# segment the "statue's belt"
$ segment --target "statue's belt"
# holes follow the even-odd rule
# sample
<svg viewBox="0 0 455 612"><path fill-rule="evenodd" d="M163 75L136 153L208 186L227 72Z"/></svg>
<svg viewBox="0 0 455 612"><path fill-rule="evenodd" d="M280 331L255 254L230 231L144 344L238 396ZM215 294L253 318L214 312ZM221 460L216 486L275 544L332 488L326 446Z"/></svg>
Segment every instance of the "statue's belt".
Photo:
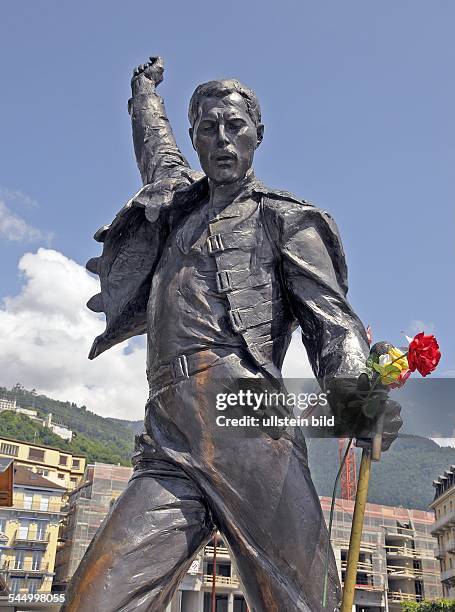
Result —
<svg viewBox="0 0 455 612"><path fill-rule="evenodd" d="M236 348L229 348L215 347L212 349L205 349L191 354L178 356L168 363L161 366L155 370L147 372L150 389L150 396L152 396L164 387L176 382L186 379L195 374L211 367L221 358L236 352Z"/></svg>

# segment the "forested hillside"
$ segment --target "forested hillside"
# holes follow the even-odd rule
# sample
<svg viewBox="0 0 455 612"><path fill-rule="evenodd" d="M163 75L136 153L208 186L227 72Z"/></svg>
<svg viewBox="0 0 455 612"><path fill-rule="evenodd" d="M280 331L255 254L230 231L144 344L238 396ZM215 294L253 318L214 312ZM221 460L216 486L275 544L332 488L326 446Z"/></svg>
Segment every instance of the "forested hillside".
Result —
<svg viewBox="0 0 455 612"><path fill-rule="evenodd" d="M88 410L85 406L79 407L74 403L55 400L28 390L18 384L10 390L0 386L0 397L15 400L20 407L36 409L40 417L52 412L53 421L61 423L78 434L69 444L54 434L48 429L41 427L34 421L23 415L7 412L0 413L0 435L46 444L86 455L89 462L95 461L125 465L130 465L130 461L134 442L134 434L140 428L140 423L110 418L104 418Z"/></svg>
<svg viewBox="0 0 455 612"><path fill-rule="evenodd" d="M381 461L373 464L369 493L369 501L382 504L428 510L428 505L433 500L434 492L432 481L452 464L455 464L455 448L442 448L430 439L412 436L400 436L392 445L388 451L382 454ZM320 495L331 496L339 462L338 455L338 441L331 439L309 439L307 443L309 451L309 463L314 482ZM356 449L357 459L357 468L360 464L360 449Z"/></svg>

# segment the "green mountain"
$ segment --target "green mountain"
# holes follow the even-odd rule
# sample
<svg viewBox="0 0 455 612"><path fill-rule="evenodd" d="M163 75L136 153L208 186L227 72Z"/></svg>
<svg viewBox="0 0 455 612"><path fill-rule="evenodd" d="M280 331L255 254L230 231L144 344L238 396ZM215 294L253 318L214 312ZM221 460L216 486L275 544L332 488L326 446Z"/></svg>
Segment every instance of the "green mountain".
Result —
<svg viewBox="0 0 455 612"><path fill-rule="evenodd" d="M34 421L23 415L7 411L0 413L0 435L16 438L20 440L45 444L86 455L88 462L101 462L125 465L130 465L134 442L134 434L139 430L141 423L111 418L104 418L88 410L85 406L79 407L74 403L55 400L28 390L18 384L10 390L0 386L0 397L16 401L19 406L36 410L41 418L52 412L52 420L65 426L76 432L76 436L68 443Z"/></svg>
<svg viewBox="0 0 455 612"><path fill-rule="evenodd" d="M104 418L74 403L58 401L25 389L20 384L10 389L0 387L0 397L16 400L17 404L25 408L34 408L41 417L51 412L54 420L76 431L76 437L69 443L23 415L7 411L0 413L0 435L30 442L44 444L86 455L89 463L96 461L129 466L134 444L134 436L142 427L142 421L130 421L112 418ZM428 510L428 504L432 501L434 492L431 482L449 466L455 463L455 448L441 448L431 440L416 436L400 436L378 462L373 465L369 502ZM319 495L331 496L334 482L339 463L337 440L329 439L307 439L310 469ZM356 449L357 465L360 465L360 450Z"/></svg>
<svg viewBox="0 0 455 612"><path fill-rule="evenodd" d="M372 468L369 492L369 501L373 503L427 510L434 496L433 480L446 469L455 462L455 448L441 448L433 441L423 437L403 435L396 440L387 452L383 453L380 461L372 464ZM308 439L307 443L310 469L319 495L331 496L339 462L338 441L333 439ZM360 464L361 449L355 449L357 469Z"/></svg>

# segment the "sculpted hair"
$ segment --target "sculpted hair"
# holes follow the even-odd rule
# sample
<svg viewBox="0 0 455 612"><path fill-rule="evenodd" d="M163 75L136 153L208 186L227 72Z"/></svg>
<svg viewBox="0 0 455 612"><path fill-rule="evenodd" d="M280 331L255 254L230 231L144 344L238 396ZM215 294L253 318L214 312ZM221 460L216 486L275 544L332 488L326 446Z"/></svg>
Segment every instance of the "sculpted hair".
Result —
<svg viewBox="0 0 455 612"><path fill-rule="evenodd" d="M244 98L248 113L256 126L261 123L261 112L259 102L255 93L237 80L233 79L225 79L221 80L210 81L200 85L196 88L191 98L189 106L188 116L191 126L194 126L197 117L200 104L202 99L206 97L216 97L220 98L233 93L238 93Z"/></svg>

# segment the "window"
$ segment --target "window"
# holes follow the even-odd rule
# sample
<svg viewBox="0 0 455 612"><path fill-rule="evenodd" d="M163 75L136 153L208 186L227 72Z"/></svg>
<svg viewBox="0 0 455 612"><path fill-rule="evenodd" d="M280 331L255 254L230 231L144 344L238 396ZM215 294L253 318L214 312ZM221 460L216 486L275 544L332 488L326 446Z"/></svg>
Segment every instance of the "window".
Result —
<svg viewBox="0 0 455 612"><path fill-rule="evenodd" d="M28 593L35 594L37 593L41 585L41 579L39 578L30 578L28 581Z"/></svg>
<svg viewBox="0 0 455 612"><path fill-rule="evenodd" d="M10 582L10 591L14 594L18 594L24 583L24 582L20 576L12 576Z"/></svg>
<svg viewBox="0 0 455 612"><path fill-rule="evenodd" d="M32 561L31 566L32 570L40 570L41 568L43 554L42 551L33 551L32 557Z"/></svg>
<svg viewBox="0 0 455 612"><path fill-rule="evenodd" d="M37 537L36 535L37 540L44 541L46 538L46 536L48 524L46 521L38 521L37 526Z"/></svg>
<svg viewBox="0 0 455 612"><path fill-rule="evenodd" d="M228 595L219 595L217 594L215 598L215 608L216 612L227 612L228 608ZM212 608L211 603L211 593L204 593L204 606L203 608L204 612L210 612Z"/></svg>
<svg viewBox="0 0 455 612"><path fill-rule="evenodd" d="M72 467L75 469L80 469L80 459L73 459L72 463Z"/></svg>
<svg viewBox="0 0 455 612"><path fill-rule="evenodd" d="M59 460L59 465L64 466L66 466L68 462L68 456L62 455L60 455Z"/></svg>
<svg viewBox="0 0 455 612"><path fill-rule="evenodd" d="M18 538L23 540L28 538L29 522L28 520L21 520L20 523L17 535Z"/></svg>
<svg viewBox="0 0 455 612"><path fill-rule="evenodd" d="M24 551L22 550L18 550L17 552L16 550L15 558L14 569L23 569L24 567Z"/></svg>
<svg viewBox="0 0 455 612"><path fill-rule="evenodd" d="M65 475L61 473L57 473L59 474L57 475L59 479L64 479L65 477Z"/></svg>
<svg viewBox="0 0 455 612"><path fill-rule="evenodd" d="M217 576L231 577L231 566L230 564L222 563L217 563L216 566L216 570ZM207 566L207 574L209 575L213 575L213 571L214 567L213 563L208 563Z"/></svg>
<svg viewBox="0 0 455 612"><path fill-rule="evenodd" d="M0 448L0 453L16 457L18 456L19 448L19 446L12 444L5 443L1 443Z"/></svg>
<svg viewBox="0 0 455 612"><path fill-rule="evenodd" d="M47 511L49 508L49 495L42 494L41 496L40 503L40 510L45 511Z"/></svg>
<svg viewBox="0 0 455 612"><path fill-rule="evenodd" d="M242 596L235 596L234 599L234 612L247 612L248 608L246 602Z"/></svg>
<svg viewBox="0 0 455 612"><path fill-rule="evenodd" d="M25 494L24 492L23 504L23 508L26 509L31 509L33 504L33 494L31 493L26 492Z"/></svg>
<svg viewBox="0 0 455 612"><path fill-rule="evenodd" d="M6 529L7 522L7 518L3 516L1 516L0 519L0 533L4 533Z"/></svg>
<svg viewBox="0 0 455 612"><path fill-rule="evenodd" d="M40 449L30 448L29 451L28 457L30 460L39 461L44 461L45 453L45 451Z"/></svg>

